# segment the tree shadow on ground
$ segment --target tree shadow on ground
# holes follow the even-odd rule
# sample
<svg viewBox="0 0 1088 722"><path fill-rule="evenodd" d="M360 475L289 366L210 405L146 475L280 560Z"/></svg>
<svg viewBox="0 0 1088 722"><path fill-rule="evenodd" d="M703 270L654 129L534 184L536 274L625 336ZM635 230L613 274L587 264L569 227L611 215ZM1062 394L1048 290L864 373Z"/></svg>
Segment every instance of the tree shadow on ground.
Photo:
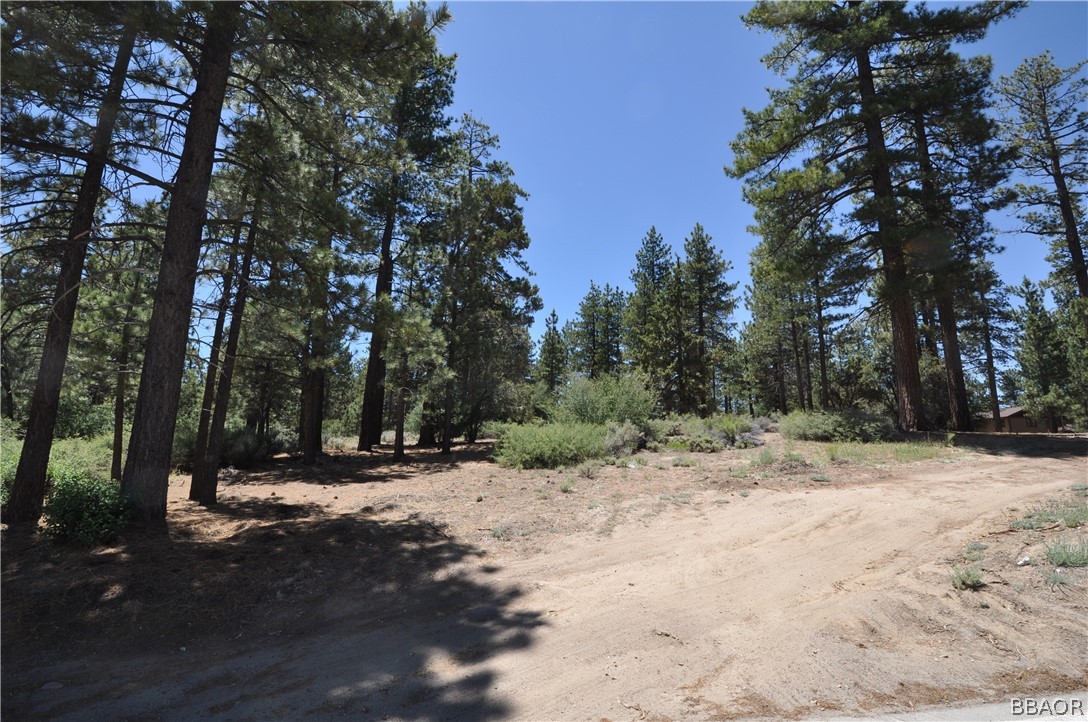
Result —
<svg viewBox="0 0 1088 722"><path fill-rule="evenodd" d="M292 482L327 485L373 483L384 483L457 469L464 463L485 462L491 459L494 446L486 441L473 444L455 445L451 454L442 454L439 450L427 448L408 448L403 459L393 460L391 448L382 447L370 452L357 452L353 450L329 450L312 465L302 465L300 455L283 455L263 462L246 471L222 472L227 483L271 485Z"/></svg>
<svg viewBox="0 0 1088 722"><path fill-rule="evenodd" d="M1008 433L956 432L950 441L956 448L965 448L982 453L997 455L1056 458L1069 458L1088 457L1088 436L1080 435L1014 434ZM909 441L945 441L948 437L947 433L916 432L907 435Z"/></svg>
<svg viewBox="0 0 1088 722"><path fill-rule="evenodd" d="M127 534L113 546L87 550L54 547L38 536L5 534L3 561L3 717L14 719L287 719L327 717L488 720L510 716L507 702L488 697L497 675L487 664L497 652L531 646L535 629L544 624L538 612L515 608L521 589L484 579L483 551L448 536L442 526L421 518L385 522L362 514L329 516L315 505L284 505L261 500L220 504L213 509L228 531L220 538L209 538L197 515L184 515L159 536Z"/></svg>

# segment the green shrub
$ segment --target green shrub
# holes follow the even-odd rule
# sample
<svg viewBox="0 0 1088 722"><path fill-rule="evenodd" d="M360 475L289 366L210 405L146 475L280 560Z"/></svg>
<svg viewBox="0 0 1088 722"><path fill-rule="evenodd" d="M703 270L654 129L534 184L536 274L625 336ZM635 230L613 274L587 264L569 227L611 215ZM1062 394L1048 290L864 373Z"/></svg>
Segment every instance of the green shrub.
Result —
<svg viewBox="0 0 1088 722"><path fill-rule="evenodd" d="M129 518L129 509L118 482L90 475L80 470L61 467L50 471L52 487L43 509L47 534L61 541L69 541L86 545L107 541L121 531Z"/></svg>
<svg viewBox="0 0 1088 722"><path fill-rule="evenodd" d="M276 430L264 437L259 436L255 431L244 427L233 427L225 430L221 455L221 465L239 468L248 468L272 455L282 452L287 446L281 434Z"/></svg>
<svg viewBox="0 0 1088 722"><path fill-rule="evenodd" d="M111 405L92 405L85 399L76 396L62 395L59 401L54 435L54 439L81 438L90 438L111 433L115 414Z"/></svg>
<svg viewBox="0 0 1088 722"><path fill-rule="evenodd" d="M629 421L638 426L643 426L653 411L655 402L654 394L648 389L645 377L634 374L619 376L605 376L595 379L577 377L565 388L558 412L560 419L591 424L604 424L609 421L621 422Z"/></svg>
<svg viewBox="0 0 1088 722"><path fill-rule="evenodd" d="M576 464L588 459L604 456L604 443L606 432L605 426L582 423L552 423L538 426L510 426L496 444L495 459L502 466L517 468L554 468Z"/></svg>
<svg viewBox="0 0 1088 722"><path fill-rule="evenodd" d="M21 442L16 440L5 434L0 440L0 505L6 505L9 499L21 451Z"/></svg>
<svg viewBox="0 0 1088 722"><path fill-rule="evenodd" d="M976 566L965 568L953 568L952 577L952 583L955 589L959 590L968 589L978 589L985 585L982 579L981 570Z"/></svg>
<svg viewBox="0 0 1088 722"><path fill-rule="evenodd" d="M720 439L705 435L692 438L688 441L688 450L694 453L713 453L718 452L724 449L725 445Z"/></svg>
<svg viewBox="0 0 1088 722"><path fill-rule="evenodd" d="M609 422L607 426L603 444L606 455L618 457L635 453L638 449L642 439L639 428L627 420L621 423Z"/></svg>
<svg viewBox="0 0 1088 722"><path fill-rule="evenodd" d="M1050 563L1060 567L1081 567L1088 566L1088 540L1072 543L1060 540L1046 547L1046 558Z"/></svg>
<svg viewBox="0 0 1088 722"><path fill-rule="evenodd" d="M894 427L890 419L881 415L858 410L847 409L843 410L812 412L795 411L782 418L779 424L780 432L787 438L799 440L824 441L860 441L864 442L889 439L894 433Z"/></svg>

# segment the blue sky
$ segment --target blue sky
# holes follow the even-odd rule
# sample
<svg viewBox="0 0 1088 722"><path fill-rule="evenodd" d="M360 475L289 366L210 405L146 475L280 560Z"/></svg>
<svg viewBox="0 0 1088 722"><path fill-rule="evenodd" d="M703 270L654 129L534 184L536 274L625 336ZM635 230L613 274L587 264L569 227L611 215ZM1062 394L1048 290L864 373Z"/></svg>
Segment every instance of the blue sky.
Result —
<svg viewBox="0 0 1088 722"><path fill-rule="evenodd" d="M512 164L518 183L531 195L525 203L525 219L533 243L526 255L545 305L532 332L535 339L543 332L543 317L554 307L562 321L573 318L591 280L631 288L628 278L641 237L654 225L678 251L695 223L701 223L733 266L729 280L748 283L748 254L757 241L746 230L752 213L741 197L741 184L723 175L722 166L732 161L728 144L742 128L741 107L760 108L766 104L766 87L780 83L759 61L773 43L773 37L747 30L740 19L750 4L724 2L450 2L453 21L438 38L442 51L459 55L454 114L470 112L490 126L503 142L497 157ZM962 49L965 55L991 54L997 75L1010 73L1022 60L1050 49L1064 68L1088 57L1088 2L1038 2L993 29L987 39ZM1009 249L994 261L1007 282L1017 282L1024 275L1041 280L1048 272L1044 244L1034 237L1003 233L999 241ZM1012 228L1013 221L994 218L999 227Z"/></svg>

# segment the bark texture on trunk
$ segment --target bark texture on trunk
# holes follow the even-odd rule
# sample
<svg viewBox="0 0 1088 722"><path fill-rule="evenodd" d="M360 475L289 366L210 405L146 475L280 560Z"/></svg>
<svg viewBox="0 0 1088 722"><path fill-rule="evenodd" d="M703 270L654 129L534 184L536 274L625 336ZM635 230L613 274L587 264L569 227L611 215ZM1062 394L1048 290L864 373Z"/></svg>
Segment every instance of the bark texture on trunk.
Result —
<svg viewBox="0 0 1088 722"><path fill-rule="evenodd" d="M1003 430L1003 419L1001 418L992 339L988 313L985 296L982 300L983 310L983 342L984 346L987 382L990 398L991 412L995 431L999 432Z"/></svg>
<svg viewBox="0 0 1088 722"><path fill-rule="evenodd" d="M234 233L227 269L223 276L223 289L219 301L210 349L193 458L193 462L189 493L190 500L199 502L201 489L204 483L203 477L204 465L202 461L207 455L209 431L213 410L220 363L220 357L226 318L230 306L242 226L240 218ZM243 193L242 208L245 204L245 193Z"/></svg>
<svg viewBox="0 0 1088 722"><path fill-rule="evenodd" d="M952 261L951 242L953 231L946 227L949 217L947 204L938 198L935 176L928 144L928 136L924 118L921 113L915 113L913 120L915 139L922 179L923 206L934 233L932 248L932 271L934 279L936 313L941 332L951 426L954 431L971 431L973 427L958 335L958 327L954 298L950 287L954 280L950 278Z"/></svg>
<svg viewBox="0 0 1088 722"><path fill-rule="evenodd" d="M899 226L887 149L878 107L880 101L876 93L868 48L856 52L860 98L877 215L878 243L881 254L890 314L893 342L893 358L899 428L907 432L925 428L918 360L916 319L910 293L908 270Z"/></svg>
<svg viewBox="0 0 1088 722"><path fill-rule="evenodd" d="M136 24L130 22L123 31L106 91L98 112L91 148L77 195L61 259L57 286L52 302L40 364L30 407L26 433L5 520L11 523L35 524L40 517L44 499L47 471L59 405L61 389L78 299L78 294L96 209L101 192L102 179L120 109L124 86L137 34Z"/></svg>
<svg viewBox="0 0 1088 722"><path fill-rule="evenodd" d="M181 156L169 208L163 251L140 383L122 489L144 522L159 523L165 520L170 459L179 401L189 323L214 155L240 11L240 2L221 2L209 7L206 33Z"/></svg>
<svg viewBox="0 0 1088 722"><path fill-rule="evenodd" d="M385 321L376 312L371 335L360 419L360 436L358 450L370 450L373 445L380 444L383 422L386 371L387 365L384 357L387 331ZM387 211L381 239L379 266L375 289L375 302L391 297L394 277L394 267L392 253L392 240L396 222L396 198L395 194ZM394 178L394 185L400 182Z"/></svg>

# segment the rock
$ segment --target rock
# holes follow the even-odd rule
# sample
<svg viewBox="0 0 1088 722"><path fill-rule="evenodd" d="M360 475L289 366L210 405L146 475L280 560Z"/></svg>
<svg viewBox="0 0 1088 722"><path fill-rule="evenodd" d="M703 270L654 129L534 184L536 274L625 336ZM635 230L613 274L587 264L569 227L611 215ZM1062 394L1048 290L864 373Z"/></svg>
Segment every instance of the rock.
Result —
<svg viewBox="0 0 1088 722"><path fill-rule="evenodd" d="M1032 558L1029 556L1022 556L1016 562L1017 566L1021 566L1030 565L1032 562Z"/></svg>

